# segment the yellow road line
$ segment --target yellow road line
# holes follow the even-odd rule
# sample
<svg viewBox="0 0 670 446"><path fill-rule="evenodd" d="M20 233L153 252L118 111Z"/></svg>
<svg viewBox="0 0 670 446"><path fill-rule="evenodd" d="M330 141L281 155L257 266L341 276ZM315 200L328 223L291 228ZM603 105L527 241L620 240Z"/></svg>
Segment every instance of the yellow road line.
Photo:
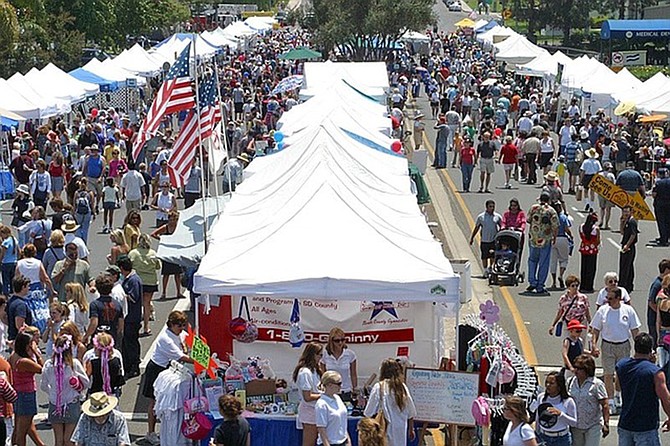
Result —
<svg viewBox="0 0 670 446"><path fill-rule="evenodd" d="M519 310L510 292L505 286L501 286L500 291L512 315L519 337L522 352L527 362L532 366L537 365L538 361L530 335ZM466 204L453 181L447 173L445 169L439 169L438 172L446 181L454 196L465 216L468 223L471 228L475 227L475 222ZM424 143L431 155L434 156L434 149L424 132L423 138Z"/></svg>

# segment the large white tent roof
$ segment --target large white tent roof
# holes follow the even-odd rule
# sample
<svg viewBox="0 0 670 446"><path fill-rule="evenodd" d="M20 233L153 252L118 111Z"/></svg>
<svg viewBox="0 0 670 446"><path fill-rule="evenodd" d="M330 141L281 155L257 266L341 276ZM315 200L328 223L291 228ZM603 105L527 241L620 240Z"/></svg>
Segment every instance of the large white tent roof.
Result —
<svg viewBox="0 0 670 446"><path fill-rule="evenodd" d="M344 81L365 94L380 100L384 97L385 93L389 87L387 70L384 62L338 62L327 61L323 62L308 62L304 64L304 85L300 92L301 97L306 98L311 97L323 91L329 90L336 84Z"/></svg>
<svg viewBox="0 0 670 446"><path fill-rule="evenodd" d="M566 66L573 62L570 58L559 50L552 54L551 55L547 53L541 55L527 63L519 66L517 72L521 74L527 74L539 76L556 76L558 69L558 63Z"/></svg>
<svg viewBox="0 0 670 446"><path fill-rule="evenodd" d="M40 111L40 118L45 118L60 114L70 113L71 108L70 101L63 98L56 97L49 92L38 91L34 88L32 83L27 80L24 76L17 72L7 80L10 85L30 102L38 106Z"/></svg>
<svg viewBox="0 0 670 446"><path fill-rule="evenodd" d="M239 21L235 21L223 29L223 33L231 37L238 38L242 38L251 36L257 34L257 32L243 22Z"/></svg>
<svg viewBox="0 0 670 446"><path fill-rule="evenodd" d="M262 163L262 175L253 175L240 185L228 205L220 222L213 230L212 243L195 276L195 290L201 293L351 300L438 300L442 298L458 298L458 278L430 232L411 192L406 159L376 150L349 137L346 132L326 118L321 123L287 138L287 148L276 154L252 161Z"/></svg>
<svg viewBox="0 0 670 446"><path fill-rule="evenodd" d="M518 33L512 29L507 27L497 25L487 31L477 35L476 38L479 41L484 43L491 44L498 38L502 38L511 36L518 35Z"/></svg>
<svg viewBox="0 0 670 446"><path fill-rule="evenodd" d="M42 70L32 69L25 75L25 78L38 93L42 95L51 95L66 101L71 105L83 101L86 97L94 95L99 92L99 85L81 81L68 74L50 62Z"/></svg>
<svg viewBox="0 0 670 446"><path fill-rule="evenodd" d="M139 44L136 44L129 49L125 50L116 57L112 59L113 66L123 69L133 74L143 76L153 76L160 72L164 61L156 59L147 53Z"/></svg>
<svg viewBox="0 0 670 446"><path fill-rule="evenodd" d="M38 105L31 102L15 89L9 82L4 79L0 79L0 108L2 108L17 113L25 118L40 119L42 111Z"/></svg>
<svg viewBox="0 0 670 446"><path fill-rule="evenodd" d="M275 24L279 22L273 17L253 16L244 20L244 23L250 28L259 32L265 32L271 30Z"/></svg>
<svg viewBox="0 0 670 446"><path fill-rule="evenodd" d="M125 86L127 79L133 79L141 86L146 84L145 78L140 76L136 76L125 70L114 65L111 58L101 61L96 58L92 58L83 68L88 71L99 76L118 82L120 86Z"/></svg>
<svg viewBox="0 0 670 446"><path fill-rule="evenodd" d="M497 48L497 52L495 56L497 61L506 61L508 64L519 65L527 63L538 57L549 55L549 53L544 49L530 42L526 37L516 34L518 35L512 35L501 42L493 44Z"/></svg>
<svg viewBox="0 0 670 446"><path fill-rule="evenodd" d="M195 35L195 39L193 38L194 34L174 34L169 38L152 48L148 53L156 59L172 64L179 56L186 46L190 43L195 42L191 49L191 56L195 48L195 54L198 58L211 57L219 51L219 47L208 42L199 35Z"/></svg>
<svg viewBox="0 0 670 446"><path fill-rule="evenodd" d="M234 49L238 48L239 43L239 39L225 33L223 29L218 26L215 30L209 31L204 31L201 35L203 39L213 45L221 47L229 47Z"/></svg>
<svg viewBox="0 0 670 446"><path fill-rule="evenodd" d="M623 74L616 73L604 65L602 63L597 70L587 79L585 79L581 87L584 92L599 94L612 94L616 92L623 92L630 91L635 87L639 86L642 82L626 70Z"/></svg>

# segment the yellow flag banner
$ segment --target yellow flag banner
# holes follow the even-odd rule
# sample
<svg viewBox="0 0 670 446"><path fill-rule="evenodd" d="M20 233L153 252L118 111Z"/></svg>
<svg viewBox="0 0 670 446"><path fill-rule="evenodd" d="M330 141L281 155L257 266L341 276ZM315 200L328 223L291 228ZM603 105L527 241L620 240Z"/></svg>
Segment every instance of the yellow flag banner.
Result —
<svg viewBox="0 0 670 446"><path fill-rule="evenodd" d="M589 184L589 188L598 194L621 208L629 205L632 209L632 216L638 220L646 220L655 221L654 215L641 195L637 193L631 195L620 187L610 181L602 175L594 175Z"/></svg>

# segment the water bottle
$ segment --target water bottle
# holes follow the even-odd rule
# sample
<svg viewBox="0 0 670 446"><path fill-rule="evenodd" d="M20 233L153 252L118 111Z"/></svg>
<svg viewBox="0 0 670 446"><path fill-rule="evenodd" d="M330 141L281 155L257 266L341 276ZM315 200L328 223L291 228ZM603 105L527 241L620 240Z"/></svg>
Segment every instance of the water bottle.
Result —
<svg viewBox="0 0 670 446"><path fill-rule="evenodd" d="M592 341L593 337L593 336L591 332L590 331L587 335L587 349L590 351L594 350L593 349Z"/></svg>

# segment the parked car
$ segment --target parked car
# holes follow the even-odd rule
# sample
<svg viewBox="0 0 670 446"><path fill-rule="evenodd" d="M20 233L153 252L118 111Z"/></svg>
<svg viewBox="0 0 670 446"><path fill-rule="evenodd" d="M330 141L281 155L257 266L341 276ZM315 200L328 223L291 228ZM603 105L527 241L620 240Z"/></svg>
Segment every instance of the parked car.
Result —
<svg viewBox="0 0 670 446"><path fill-rule="evenodd" d="M461 0L451 0L451 2L447 4L449 12L462 12L462 7Z"/></svg>

